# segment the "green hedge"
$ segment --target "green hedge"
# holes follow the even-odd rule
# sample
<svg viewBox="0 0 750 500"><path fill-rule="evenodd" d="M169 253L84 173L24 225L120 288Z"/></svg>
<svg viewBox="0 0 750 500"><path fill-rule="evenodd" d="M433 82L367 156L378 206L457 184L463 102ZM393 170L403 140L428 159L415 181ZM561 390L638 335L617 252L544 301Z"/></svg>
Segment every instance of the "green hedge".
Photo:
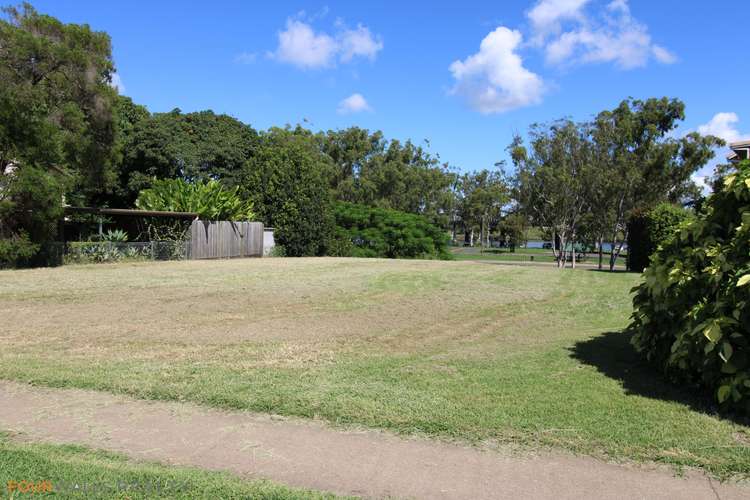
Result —
<svg viewBox="0 0 750 500"><path fill-rule="evenodd" d="M652 263L644 272L645 282L635 290L633 321L629 328L634 333L633 344L650 360L661 366L670 377L678 382L699 387L713 395L722 408L750 413L750 163L744 162L736 173L727 177L722 190L709 197L704 214L683 226L679 233L652 256Z"/></svg>
<svg viewBox="0 0 750 500"><path fill-rule="evenodd" d="M449 259L450 255L447 250L448 236L442 229L431 224L423 217L390 209L376 208L344 202L338 202L335 207L336 237L329 250L330 255L363 257L410 258L432 258Z"/></svg>
<svg viewBox="0 0 750 500"><path fill-rule="evenodd" d="M651 256L659 246L667 243L673 236L677 228L685 221L693 217L692 212L680 206L668 203L662 203L649 211L637 213L631 216L628 223L628 253L627 264L630 271L641 272L649 265Z"/></svg>

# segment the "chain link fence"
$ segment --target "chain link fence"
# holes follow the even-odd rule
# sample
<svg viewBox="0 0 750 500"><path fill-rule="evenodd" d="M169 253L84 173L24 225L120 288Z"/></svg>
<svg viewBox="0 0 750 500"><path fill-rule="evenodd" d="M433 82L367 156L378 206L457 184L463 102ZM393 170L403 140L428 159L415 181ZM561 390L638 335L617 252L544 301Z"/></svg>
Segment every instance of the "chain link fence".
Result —
<svg viewBox="0 0 750 500"><path fill-rule="evenodd" d="M190 243L185 241L120 242L101 241L103 242L69 242L61 245L62 263L67 264L103 263L129 261L152 261L185 260L190 258Z"/></svg>

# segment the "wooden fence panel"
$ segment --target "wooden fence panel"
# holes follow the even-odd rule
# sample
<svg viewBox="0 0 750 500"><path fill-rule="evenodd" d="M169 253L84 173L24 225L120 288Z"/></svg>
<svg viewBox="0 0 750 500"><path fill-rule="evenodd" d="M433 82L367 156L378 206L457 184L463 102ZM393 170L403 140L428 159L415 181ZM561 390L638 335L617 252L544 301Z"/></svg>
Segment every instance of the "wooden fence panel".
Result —
<svg viewBox="0 0 750 500"><path fill-rule="evenodd" d="M205 259L247 257L260 257L263 253L263 224L259 222L204 221L196 220L191 223L190 259Z"/></svg>

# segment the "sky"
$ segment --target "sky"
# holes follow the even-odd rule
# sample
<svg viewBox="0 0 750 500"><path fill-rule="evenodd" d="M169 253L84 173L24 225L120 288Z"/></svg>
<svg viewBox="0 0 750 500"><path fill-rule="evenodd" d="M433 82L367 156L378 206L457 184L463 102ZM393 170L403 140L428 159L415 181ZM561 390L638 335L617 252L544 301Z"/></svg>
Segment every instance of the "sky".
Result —
<svg viewBox="0 0 750 500"><path fill-rule="evenodd" d="M536 0L396 2L285 2L215 1L209 4L183 1L137 1L33 0L33 6L66 22L84 23L110 34L117 73L114 80L121 92L154 112L212 110L234 116L257 129L301 123L317 131L355 126L382 131L388 139L413 140L461 171L489 168L508 157L505 151L514 134L527 132L529 125L564 118L584 120L628 97L677 97L686 103L686 117L677 134L696 130L717 135L729 141L750 138L750 102L748 93L750 44L746 34L747 0ZM710 175L710 164L698 174Z"/></svg>

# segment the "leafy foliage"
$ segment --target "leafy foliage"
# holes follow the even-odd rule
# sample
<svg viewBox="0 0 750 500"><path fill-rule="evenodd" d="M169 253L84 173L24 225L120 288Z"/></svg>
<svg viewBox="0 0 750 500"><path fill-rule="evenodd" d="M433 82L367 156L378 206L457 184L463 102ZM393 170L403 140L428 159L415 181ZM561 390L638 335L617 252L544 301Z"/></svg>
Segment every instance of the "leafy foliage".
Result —
<svg viewBox="0 0 750 500"><path fill-rule="evenodd" d="M0 266L43 265L53 263L50 256L44 252L56 234L58 222L62 215L62 188L55 178L40 168L30 167L22 167L9 174L0 175L0 244L3 248L0 257Z"/></svg>
<svg viewBox="0 0 750 500"><path fill-rule="evenodd" d="M65 24L50 16L39 14L27 3L21 8L5 8L6 19L0 19L0 144L0 174L4 173L10 164L36 166L56 175L64 174L69 189L76 188L85 193L107 189L113 180L113 168L118 158L112 109L116 93L110 84L114 68L111 57L111 41L106 33L92 31L87 25Z"/></svg>
<svg viewBox="0 0 750 500"><path fill-rule="evenodd" d="M254 200L259 216L267 226L275 227L274 237L277 243L284 247L287 256L305 256L324 255L333 236L333 218L331 197L328 180L332 169L331 160L318 149L307 131L273 128L260 135L259 147L254 156L244 164L239 183L245 195Z"/></svg>
<svg viewBox="0 0 750 500"><path fill-rule="evenodd" d="M165 179L153 181L151 188L143 190L136 201L136 207L143 210L182 212L195 212L201 220L251 221L255 218L252 201L241 198L239 194L239 188L225 189L218 181L212 180L205 182L200 181L191 183L181 179Z"/></svg>
<svg viewBox="0 0 750 500"><path fill-rule="evenodd" d="M445 164L441 164L438 157L433 156L426 150L410 141L386 140L380 131L373 132L357 127L351 127L346 129L317 134L316 138L323 153L330 158L333 166L330 183L337 200L425 215L430 221L445 226L448 222L447 215L452 207L453 197L451 189L456 177Z"/></svg>
<svg viewBox="0 0 750 500"><path fill-rule="evenodd" d="M337 254L359 257L420 258L449 258L447 247L448 236L442 229L430 223L423 217L390 209L374 208L340 201L336 206L337 240L340 241Z"/></svg>
<svg viewBox="0 0 750 500"><path fill-rule="evenodd" d="M634 332L633 342L637 349L645 353L648 359L658 364L676 381L697 385L711 392L723 407L750 413L750 251L750 163L744 162L735 173L726 177L723 188L708 198L704 214L682 226L680 232L653 255L651 264L645 271L645 282L635 290L633 320L629 329Z"/></svg>
<svg viewBox="0 0 750 500"><path fill-rule="evenodd" d="M121 101L118 107L118 118L125 133L124 142L125 152L121 168L117 200L127 205L132 202L140 191L150 186L154 178L161 179L183 178L193 181L199 180L220 179L227 185L237 185L241 167L252 156L257 144L257 133L253 128L228 115L218 115L210 111L204 111L184 114L178 109L165 113L144 116L141 110Z"/></svg>
<svg viewBox="0 0 750 500"><path fill-rule="evenodd" d="M650 257L660 245L665 244L672 238L677 228L685 221L692 218L692 212L681 206L669 203L661 203L646 213L638 212L631 215L628 225L628 269L637 272L641 272L649 265Z"/></svg>

